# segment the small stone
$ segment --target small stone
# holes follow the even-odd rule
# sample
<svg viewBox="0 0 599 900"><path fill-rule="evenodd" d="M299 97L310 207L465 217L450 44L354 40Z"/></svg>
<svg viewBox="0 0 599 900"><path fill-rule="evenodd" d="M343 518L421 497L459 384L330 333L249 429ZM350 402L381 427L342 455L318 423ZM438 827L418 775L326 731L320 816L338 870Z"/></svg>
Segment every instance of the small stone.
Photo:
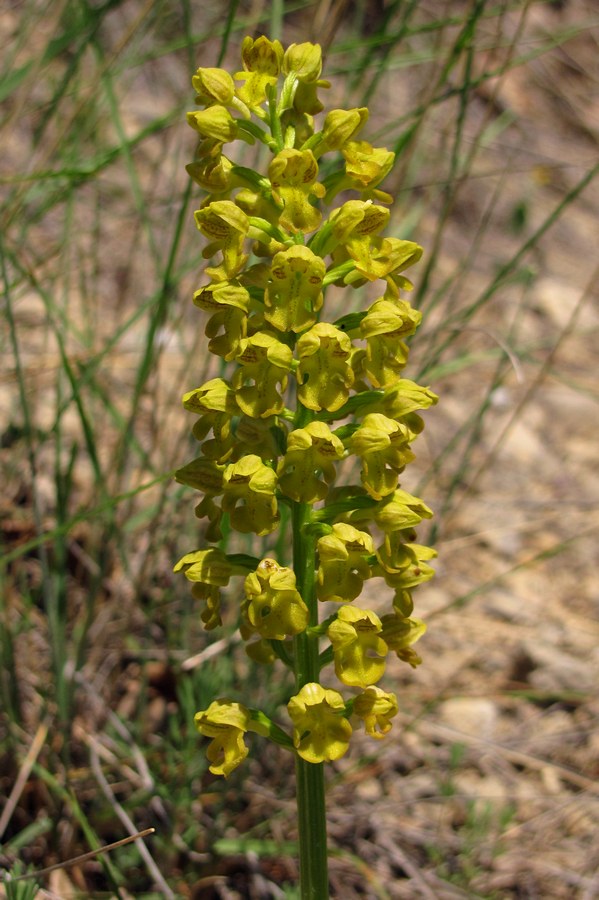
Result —
<svg viewBox="0 0 599 900"><path fill-rule="evenodd" d="M492 701L482 698L455 697L442 703L439 709L441 719L444 723L458 731L484 739L491 739L495 733L498 717L497 707Z"/></svg>
<svg viewBox="0 0 599 900"><path fill-rule="evenodd" d="M573 657L559 650L555 647L542 643L528 640L523 646L523 652L528 657L533 668L528 677L529 682L534 688L548 692L573 691L590 691L594 689L597 675L596 667L592 665L592 660L585 661Z"/></svg>

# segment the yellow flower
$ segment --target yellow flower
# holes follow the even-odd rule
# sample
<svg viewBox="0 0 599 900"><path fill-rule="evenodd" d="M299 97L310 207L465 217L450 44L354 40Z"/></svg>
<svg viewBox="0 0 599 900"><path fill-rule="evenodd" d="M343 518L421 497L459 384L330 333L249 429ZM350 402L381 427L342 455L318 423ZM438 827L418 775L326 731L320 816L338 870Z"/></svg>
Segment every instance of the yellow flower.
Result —
<svg viewBox="0 0 599 900"><path fill-rule="evenodd" d="M327 633L333 647L335 671L337 676L342 683L351 686L366 687L378 681L384 673L387 645L380 636L382 628L381 620L374 612L347 605L340 608L336 618L329 627Z"/></svg>
<svg viewBox="0 0 599 900"><path fill-rule="evenodd" d="M347 361L350 356L352 348L351 341L347 335L331 324L322 322L315 325L307 332L301 335L297 343L297 350L300 362L297 372L298 380L298 396L303 405L315 411L325 410L334 411L343 406L349 395L349 391L354 379L353 371Z"/></svg>
<svg viewBox="0 0 599 900"><path fill-rule="evenodd" d="M210 459L201 456L175 471L175 480L179 483L192 487L208 495L215 496L222 493L222 479L224 470L224 466L217 463Z"/></svg>
<svg viewBox="0 0 599 900"><path fill-rule="evenodd" d="M325 152L342 149L362 128L368 119L369 115L368 108L354 108L349 110L339 109L332 110L326 115L320 137L322 147Z"/></svg>
<svg viewBox="0 0 599 900"><path fill-rule="evenodd" d="M331 228L332 240L328 239L325 250L330 253L339 243L345 247L349 256L355 259L367 254L370 249L370 238L378 234L388 223L391 213L383 207L373 204L371 200L364 201L358 200L349 200L332 212L328 221Z"/></svg>
<svg viewBox="0 0 599 900"><path fill-rule="evenodd" d="M175 572L183 571L187 579L193 583L192 594L195 598L206 602L206 606L200 615L206 629L210 630L222 624L220 616L220 588L227 585L231 577L247 574L247 567L235 564L218 547L192 552L185 555L178 561L173 570Z"/></svg>
<svg viewBox="0 0 599 900"><path fill-rule="evenodd" d="M391 494L386 497L374 508L374 519L376 523L386 534L417 526L425 518L432 518L433 512L423 501L403 490L398 488Z"/></svg>
<svg viewBox="0 0 599 900"><path fill-rule="evenodd" d="M214 240L203 250L203 257L210 258L218 250L222 250L224 270L228 279L233 278L245 264L247 260L247 255L243 253L243 243L250 225L249 217L233 202L229 200L218 200L211 203L194 213L196 224L201 233Z"/></svg>
<svg viewBox="0 0 599 900"><path fill-rule="evenodd" d="M246 644L245 651L249 658L255 662L262 665L270 665L274 663L277 658L272 648L271 641L264 639L260 639ZM243 639L247 641L250 637L250 633L248 628L248 634L242 633Z"/></svg>
<svg viewBox="0 0 599 900"><path fill-rule="evenodd" d="M334 462L343 458L344 450L342 442L333 434L324 422L311 422L304 428L293 431L288 435L286 452L278 467L279 487L284 494L299 502L312 503L325 498L328 492L328 486L334 482L336 474ZM318 477L317 472L322 473L322 478Z"/></svg>
<svg viewBox="0 0 599 900"><path fill-rule="evenodd" d="M299 44L293 43L287 47L284 53L282 69L285 74L295 74L299 80L309 82L317 81L320 76L322 69L322 50L320 45L307 42Z"/></svg>
<svg viewBox="0 0 599 900"><path fill-rule="evenodd" d="M220 589L216 586L203 583L196 583L192 585L191 593L195 600L205 601L205 606L200 616L206 630L209 631L222 625L222 621L220 613L221 597Z"/></svg>
<svg viewBox="0 0 599 900"><path fill-rule="evenodd" d="M326 88L330 87L330 83L319 78L322 67L322 51L319 45L307 42L299 44L291 44L285 52L283 63L283 72L287 75L286 84L292 79L294 83L293 108L301 114L315 115L322 110L323 106L317 96L317 89L321 87Z"/></svg>
<svg viewBox="0 0 599 900"><path fill-rule="evenodd" d="M294 108L297 112L313 116L322 111L323 105L319 99L317 94L318 88L330 88L330 82L320 79L312 82L304 81L300 81L297 85L293 100L293 104Z"/></svg>
<svg viewBox="0 0 599 900"><path fill-rule="evenodd" d="M192 79L192 84L197 93L196 102L202 105L217 103L227 106L232 100L234 96L234 81L230 74L223 69L215 68L199 67Z"/></svg>
<svg viewBox="0 0 599 900"><path fill-rule="evenodd" d="M357 190L365 191L373 188L383 180L392 168L395 158L395 154L385 148L375 148L367 141L351 142L346 143L342 151L345 161L346 176L343 187L351 187Z"/></svg>
<svg viewBox="0 0 599 900"><path fill-rule="evenodd" d="M205 333L211 339L208 344L209 351L222 357L227 361L234 358L241 340L246 336L249 305L249 293L241 284L233 282L221 282L204 287L194 293L193 301L196 306L212 314L206 324Z"/></svg>
<svg viewBox="0 0 599 900"><path fill-rule="evenodd" d="M280 413L284 408L284 400L282 395L286 390L289 372L293 358L291 349L271 335L260 332L241 341L236 359L240 363L240 367L233 377L232 385L236 392L236 401L241 410L247 415L254 418L264 418ZM248 385L246 381L254 382Z"/></svg>
<svg viewBox="0 0 599 900"><path fill-rule="evenodd" d="M417 262L422 255L422 247L410 241L406 241L395 238L374 238L367 242L352 242L347 244L347 251L356 264L357 276L353 279L359 282L361 276L371 282L378 279L392 279L398 273ZM403 287L412 285L404 279L402 283Z"/></svg>
<svg viewBox="0 0 599 900"><path fill-rule="evenodd" d="M272 185L273 195L284 207L279 221L282 227L294 233L314 231L320 225L322 215L309 201L309 197L324 197L325 189L316 180L318 176L318 165L312 152L308 150L284 149L273 158L269 166L269 177Z"/></svg>
<svg viewBox="0 0 599 900"><path fill-rule="evenodd" d="M196 582L214 586L226 586L233 575L246 575L247 567L231 562L225 553L218 548L210 548L205 550L194 551L184 555L176 564L173 569L174 573L183 571L187 579L192 582Z"/></svg>
<svg viewBox="0 0 599 900"><path fill-rule="evenodd" d="M345 704L343 698L337 691L326 689L315 683L308 683L288 702L288 711L294 725L294 745L300 757L311 763L319 763L338 759L344 755L348 748L352 730L350 723L344 714Z"/></svg>
<svg viewBox="0 0 599 900"><path fill-rule="evenodd" d="M421 657L412 649L412 645L422 637L426 630L426 624L417 618L407 617L402 617L396 614L389 614L382 617L382 636L389 649L397 654L398 658L408 663L414 668L422 662Z"/></svg>
<svg viewBox="0 0 599 900"><path fill-rule="evenodd" d="M293 331L298 332L303 331L316 322L316 314L323 304L322 284L326 271L325 263L307 247L302 245L295 245L276 254L273 259L271 269L271 278L264 294L265 318L272 326L283 332Z"/></svg>
<svg viewBox="0 0 599 900"><path fill-rule="evenodd" d="M211 496L207 494L195 508L194 513L198 519L208 519L208 524L204 536L206 541L215 542L221 541L223 538L221 527L222 517L222 509L216 504Z"/></svg>
<svg viewBox="0 0 599 900"><path fill-rule="evenodd" d="M218 103L204 110L187 112L187 123L204 138L210 138L221 143L234 142L238 132L238 124L225 107Z"/></svg>
<svg viewBox="0 0 599 900"><path fill-rule="evenodd" d="M399 300L394 302L380 299L374 302L360 324L360 333L366 340L366 352L360 358L359 374L365 373L373 387L386 389L396 384L400 377L400 372L406 366L409 350L402 338L414 333L422 318L421 313L414 310L407 302ZM356 356L353 364L356 368Z"/></svg>
<svg viewBox="0 0 599 900"><path fill-rule="evenodd" d="M372 200L348 200L341 206L333 210L325 223L311 240L310 245L314 251L323 256L330 254L335 267L343 266L350 260L366 259L371 252L373 239L386 225L390 216L389 210L373 204ZM363 275L355 268L339 276L334 283L341 285L365 280Z"/></svg>
<svg viewBox="0 0 599 900"><path fill-rule="evenodd" d="M183 398L183 405L188 411L200 413L200 417L196 422L192 430L194 437L202 442L202 452L205 457L218 463L223 463L229 458L235 445L235 438L231 428L232 416L239 415L240 411L235 401L235 394L223 379L215 378L198 388L186 393ZM212 440L204 441L211 428L214 436Z"/></svg>
<svg viewBox="0 0 599 900"><path fill-rule="evenodd" d="M376 551L378 566L387 583L397 589L409 590L419 584L430 580L434 575L434 569L426 562L436 557L436 551L429 547L412 543L403 543L401 532L390 532L385 537L385 543Z"/></svg>
<svg viewBox="0 0 599 900"><path fill-rule="evenodd" d="M233 165L225 156L220 153L215 156L204 156L185 166L186 170L190 176L202 189L211 194L220 194L228 192L233 186L232 176L231 172Z"/></svg>
<svg viewBox="0 0 599 900"><path fill-rule="evenodd" d="M270 418L257 419L243 415L237 423L235 431L235 442L232 456L234 461L238 460L249 453L253 453L260 456L263 461L274 461L280 454L280 449L277 444L275 435L277 431L284 437L285 433L282 424L274 425L274 417Z"/></svg>
<svg viewBox="0 0 599 900"><path fill-rule="evenodd" d="M390 721L398 712L398 707L396 695L392 693L388 693L375 686L371 686L355 698L353 706L353 713L364 721L366 733L377 739L381 739L388 733L392 726Z"/></svg>
<svg viewBox="0 0 599 900"><path fill-rule="evenodd" d="M428 408L438 402L438 397L428 388L407 379L399 379L393 386L385 390L384 396L372 408L372 412L380 412L392 419L398 419L410 416L418 410Z"/></svg>
<svg viewBox="0 0 599 900"><path fill-rule="evenodd" d="M219 412L226 413L230 416L240 414L235 399L235 394L225 380L220 378L214 378L205 383L200 387L186 393L182 398L184 408L189 411L204 414L211 412Z"/></svg>
<svg viewBox="0 0 599 900"><path fill-rule="evenodd" d="M350 602L360 594L365 580L371 576L371 567L366 558L374 553L374 545L370 535L347 524L339 523L332 526L332 532L318 540L317 545L319 564L317 579L317 595L320 601Z"/></svg>
<svg viewBox="0 0 599 900"><path fill-rule="evenodd" d="M242 533L253 533L261 536L272 532L278 525L279 517L275 495L276 475L272 469L263 463L258 455L250 454L237 462L227 465L223 478L224 497L222 503L223 512L229 512L232 528Z"/></svg>
<svg viewBox="0 0 599 900"><path fill-rule="evenodd" d="M211 764L209 768L213 774L227 777L247 756L248 750L244 742L244 734L249 730L264 734L267 730L254 720L246 707L227 698L222 698L212 702L207 710L199 711L194 718L196 727L201 734L212 739L207 751L207 756Z"/></svg>
<svg viewBox="0 0 599 900"><path fill-rule="evenodd" d="M262 638L273 640L281 640L304 631L308 624L308 609L296 588L296 578L292 569L279 566L273 559L263 559L255 572L250 573L245 580L245 590L248 603L245 612L250 624Z"/></svg>
<svg viewBox="0 0 599 900"><path fill-rule="evenodd" d="M378 413L373 413L365 416L362 423L348 441L348 449L362 459L362 481L367 491L374 499L379 500L395 491L397 487L397 475L414 457L408 445L409 436L406 427Z"/></svg>
<svg viewBox="0 0 599 900"><path fill-rule="evenodd" d="M281 44L278 40L270 41L266 36L260 36L256 40L247 35L242 42L241 54L244 71L235 73L235 79L245 82L236 92L238 98L255 110L265 100L267 88L272 85L276 85L281 68L284 52Z"/></svg>

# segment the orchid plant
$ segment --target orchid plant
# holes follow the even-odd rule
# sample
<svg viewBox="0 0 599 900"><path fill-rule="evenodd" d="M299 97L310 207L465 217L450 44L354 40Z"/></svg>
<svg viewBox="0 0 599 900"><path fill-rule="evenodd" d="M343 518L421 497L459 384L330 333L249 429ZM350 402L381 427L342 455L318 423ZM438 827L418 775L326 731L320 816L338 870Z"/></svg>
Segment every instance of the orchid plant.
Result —
<svg viewBox="0 0 599 900"><path fill-rule="evenodd" d="M289 721L281 724L231 698L218 698L194 717L199 732L211 740L207 751L211 773L227 777L247 756L246 733L254 731L293 753L296 759L301 896L328 898L326 831L323 765L345 755L354 728L363 727L372 738L384 739L399 708L395 694L380 687L389 652L414 667L422 661L414 648L426 625L413 615L412 589L431 578L433 550L415 542L415 526L433 514L424 502L400 487L400 474L414 457L411 445L424 426L418 412L437 402L433 392L402 376L409 356L405 339L416 331L422 317L403 296L413 287L403 272L419 260L423 250L417 243L381 234L390 221L391 196L378 187L393 166L394 154L358 138L369 117L367 108L329 110L318 129L313 118L324 110L317 93L330 85L321 79L322 49L311 42L284 46L263 36L243 39L242 70L233 76L220 68L199 68L192 79L199 109L188 113L188 122L199 135L196 157L186 170L207 196L194 217L198 229L209 242L203 251L208 282L194 293L194 303L207 314L208 349L230 367L230 377L216 377L183 395L183 406L198 417L192 431L199 444L199 456L176 472L177 480L202 492L196 515L206 521L206 545L183 556L175 566L192 584L207 631L221 626L221 590L233 579L242 579L244 596L239 609L239 628L249 656L265 666L285 665L295 674L295 689L287 705ZM289 509L293 562L226 552L223 532L269 536L282 527L281 507ZM380 295L366 308L327 322L325 296L331 285L350 290L381 282ZM263 144L271 154L264 173L233 163L224 150L234 141ZM360 601L366 581L383 578L391 598L388 610L380 616ZM321 160L330 153L338 163L326 162L326 177L320 177Z"/></svg>

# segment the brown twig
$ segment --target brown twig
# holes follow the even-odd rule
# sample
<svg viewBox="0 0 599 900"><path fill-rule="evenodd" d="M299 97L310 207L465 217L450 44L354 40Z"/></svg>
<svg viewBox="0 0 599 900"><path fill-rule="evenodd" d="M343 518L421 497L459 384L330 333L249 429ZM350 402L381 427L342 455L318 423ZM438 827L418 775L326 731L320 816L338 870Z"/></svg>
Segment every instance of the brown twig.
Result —
<svg viewBox="0 0 599 900"><path fill-rule="evenodd" d="M59 869L67 868L79 863L92 859L104 853L108 852L132 842L145 837L155 832L155 828L151 827L120 840L101 847L77 856L70 859L50 866L37 871L24 874L13 878L9 875L3 877L4 884L8 882L13 883L27 879L38 878Z"/></svg>

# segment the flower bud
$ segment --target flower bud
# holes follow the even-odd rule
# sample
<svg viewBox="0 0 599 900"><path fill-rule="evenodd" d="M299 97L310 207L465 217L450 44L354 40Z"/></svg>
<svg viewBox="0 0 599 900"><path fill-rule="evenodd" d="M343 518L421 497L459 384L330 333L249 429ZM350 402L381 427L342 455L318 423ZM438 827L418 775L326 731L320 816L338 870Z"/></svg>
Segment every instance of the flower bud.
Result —
<svg viewBox="0 0 599 900"><path fill-rule="evenodd" d="M322 141L327 151L338 150L342 149L346 142L351 140L367 121L369 113L367 108L357 108L349 110L337 109L329 112L325 118L321 136Z"/></svg>
<svg viewBox="0 0 599 900"><path fill-rule="evenodd" d="M207 68L199 67L192 79L192 84L197 93L196 101L203 105L211 104L215 102L226 106L232 101L234 94L234 84L233 79L229 73L222 69L216 68Z"/></svg>
<svg viewBox="0 0 599 900"><path fill-rule="evenodd" d="M212 138L222 143L231 142L237 137L238 127L237 122L223 105L214 105L205 110L188 112L187 119L189 125L204 137Z"/></svg>

